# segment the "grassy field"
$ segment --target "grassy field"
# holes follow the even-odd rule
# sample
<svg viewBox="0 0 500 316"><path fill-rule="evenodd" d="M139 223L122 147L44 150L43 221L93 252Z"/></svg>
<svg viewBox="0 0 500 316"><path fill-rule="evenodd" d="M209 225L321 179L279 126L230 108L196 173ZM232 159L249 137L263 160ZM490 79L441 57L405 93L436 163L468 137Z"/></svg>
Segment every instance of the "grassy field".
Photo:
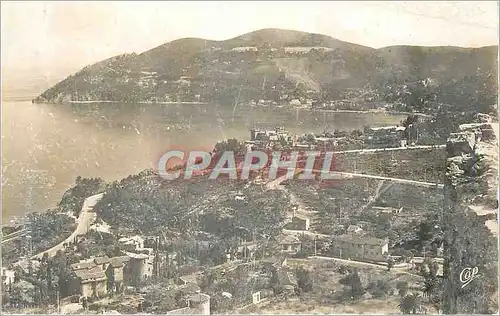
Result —
<svg viewBox="0 0 500 316"><path fill-rule="evenodd" d="M353 172L412 180L428 182L443 183L444 175L446 168L446 153L444 148L438 149L417 149L386 152L367 153L363 154L357 153L351 153L337 154L335 157L335 168L339 171Z"/></svg>

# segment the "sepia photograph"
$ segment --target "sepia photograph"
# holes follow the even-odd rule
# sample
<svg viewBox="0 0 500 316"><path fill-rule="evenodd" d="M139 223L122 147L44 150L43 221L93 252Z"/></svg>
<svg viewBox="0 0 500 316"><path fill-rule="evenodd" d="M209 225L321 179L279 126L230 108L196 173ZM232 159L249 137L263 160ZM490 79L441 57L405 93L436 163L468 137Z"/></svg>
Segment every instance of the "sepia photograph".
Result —
<svg viewBox="0 0 500 316"><path fill-rule="evenodd" d="M91 315L98 314L222 315L226 314L299 315L420 314L499 314L498 268L499 130L498 115L499 1L1 1L1 278L1 314Z"/></svg>

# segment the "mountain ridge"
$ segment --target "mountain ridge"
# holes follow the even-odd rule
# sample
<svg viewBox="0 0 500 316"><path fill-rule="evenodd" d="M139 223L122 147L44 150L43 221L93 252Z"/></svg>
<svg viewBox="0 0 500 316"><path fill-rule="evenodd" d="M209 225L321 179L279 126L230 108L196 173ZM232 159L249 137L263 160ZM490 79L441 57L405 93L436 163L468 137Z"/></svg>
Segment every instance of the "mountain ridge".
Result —
<svg viewBox="0 0 500 316"><path fill-rule="evenodd" d="M478 48L467 48L451 46L424 46L397 45L376 49L335 39L326 35L270 28L247 33L225 40L219 41L196 38L184 38L165 43L144 52L118 55L85 67L41 94L34 102L110 101L123 102L178 102L193 101L232 104L237 97L242 102L264 99L280 103L286 103L293 99L333 100L346 98L360 101L406 102L400 98L409 83L420 82L414 89L418 90L425 80L432 81L439 91L433 91L426 85L425 94L435 94L427 102L455 103L460 98L448 96L454 93L466 99L459 102L487 104L496 102L497 45ZM367 94L371 97L360 100L358 96Z"/></svg>

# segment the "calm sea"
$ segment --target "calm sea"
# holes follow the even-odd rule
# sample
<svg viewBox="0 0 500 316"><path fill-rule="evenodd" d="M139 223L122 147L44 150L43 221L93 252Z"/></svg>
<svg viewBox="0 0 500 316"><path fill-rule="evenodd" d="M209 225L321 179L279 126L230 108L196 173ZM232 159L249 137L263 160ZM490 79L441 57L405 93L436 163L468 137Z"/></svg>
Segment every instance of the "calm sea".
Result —
<svg viewBox="0 0 500 316"><path fill-rule="evenodd" d="M233 108L214 105L147 105L106 103L62 105L33 104L29 102L2 102L2 215L4 222L33 211L40 212L56 205L62 195L73 183L76 177L100 177L107 181L117 180L148 168L156 167L157 160L165 151L173 149L210 149L216 141L228 138L249 139L249 128L272 128L279 124L294 133L360 129L365 125L398 124L405 117L396 115L345 113L313 113L305 110L285 109L262 109L240 108L233 117Z"/></svg>

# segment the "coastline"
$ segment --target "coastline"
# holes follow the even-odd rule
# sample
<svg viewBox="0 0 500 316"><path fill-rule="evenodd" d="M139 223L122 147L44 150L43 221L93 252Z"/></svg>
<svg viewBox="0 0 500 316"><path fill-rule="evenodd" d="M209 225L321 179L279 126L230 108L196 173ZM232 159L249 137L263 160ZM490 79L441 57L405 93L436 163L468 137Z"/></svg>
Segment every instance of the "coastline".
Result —
<svg viewBox="0 0 500 316"><path fill-rule="evenodd" d="M392 111L387 111L382 109L368 110L355 110L333 109L313 109L309 107L301 106L303 107L287 107L290 110L301 110L314 112L333 113L344 113L367 114L376 114L399 115L415 115L423 117L433 117L429 114L420 113L416 112ZM131 102L131 104L146 104L171 105L181 104L190 105L209 105L209 102L187 101L181 101L179 102L173 101L153 102L143 101L137 102ZM51 102L38 102L44 104L83 104L106 103L115 104L126 103L121 101L99 100L94 100L90 101L70 101L57 103ZM286 108L284 107L280 107L280 109Z"/></svg>
<svg viewBox="0 0 500 316"><path fill-rule="evenodd" d="M171 104L186 104L203 105L207 105L210 103L204 102L191 101L173 102L156 102L141 101L137 102L130 102L133 104L162 104L166 105ZM118 101L100 100L96 100L92 101L69 101L66 103L75 104L84 104L103 103L127 103L125 102Z"/></svg>
<svg viewBox="0 0 500 316"><path fill-rule="evenodd" d="M379 110L336 110L322 109L300 108L296 108L300 110L305 110L317 112L334 113L348 113L369 114L378 114L399 115L414 115L426 117L432 117L432 115L428 114L421 113L415 112L393 111Z"/></svg>

